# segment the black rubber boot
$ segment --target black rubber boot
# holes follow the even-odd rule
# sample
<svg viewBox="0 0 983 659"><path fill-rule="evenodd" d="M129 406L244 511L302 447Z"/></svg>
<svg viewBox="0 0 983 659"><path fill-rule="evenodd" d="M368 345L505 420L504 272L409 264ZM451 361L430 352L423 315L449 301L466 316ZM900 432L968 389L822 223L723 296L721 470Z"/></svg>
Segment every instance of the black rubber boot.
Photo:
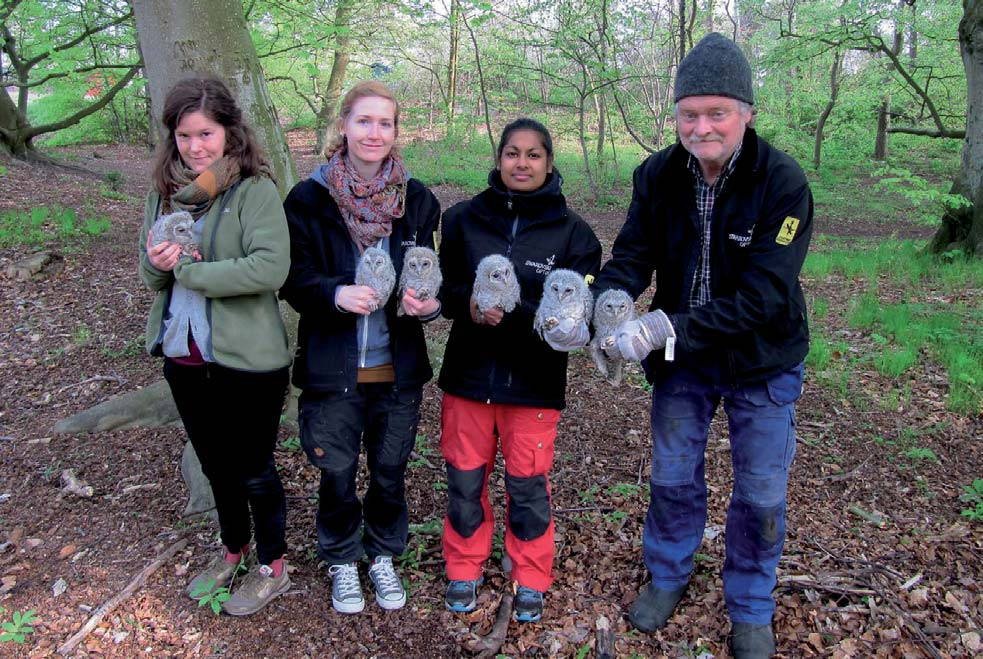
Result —
<svg viewBox="0 0 983 659"><path fill-rule="evenodd" d="M775 654L776 648L773 630L771 624L757 625L749 623L734 622L732 626L732 630L730 639L732 652L734 659L769 659Z"/></svg>
<svg viewBox="0 0 983 659"><path fill-rule="evenodd" d="M629 609L629 620L635 628L645 632L651 632L664 628L667 622L686 590L686 585L677 590L664 590L656 587L650 582L642 591L639 596L632 604Z"/></svg>

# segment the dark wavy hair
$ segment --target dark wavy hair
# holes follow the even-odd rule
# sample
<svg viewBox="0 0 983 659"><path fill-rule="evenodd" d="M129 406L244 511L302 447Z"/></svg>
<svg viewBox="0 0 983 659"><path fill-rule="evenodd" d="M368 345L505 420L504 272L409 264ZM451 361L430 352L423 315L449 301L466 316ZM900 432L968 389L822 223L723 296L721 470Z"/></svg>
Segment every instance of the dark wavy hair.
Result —
<svg viewBox="0 0 983 659"><path fill-rule="evenodd" d="M174 193L179 184L172 179L170 164L181 157L173 134L184 116L199 111L209 119L223 126L225 130L225 156L238 158L242 179L260 174L262 169L268 162L252 131L243 119L241 110L226 84L218 78L203 76L183 79L176 84L167 94L162 115L162 122L168 133L158 147L152 172L153 185L163 197Z"/></svg>
<svg viewBox="0 0 983 659"><path fill-rule="evenodd" d="M498 146L496 160L500 161L502 154L510 136L514 132L521 130L530 130L539 134L544 148L547 154L549 162L553 162L553 144L550 132L543 124L534 119L526 117L521 117L511 122L504 127Z"/></svg>

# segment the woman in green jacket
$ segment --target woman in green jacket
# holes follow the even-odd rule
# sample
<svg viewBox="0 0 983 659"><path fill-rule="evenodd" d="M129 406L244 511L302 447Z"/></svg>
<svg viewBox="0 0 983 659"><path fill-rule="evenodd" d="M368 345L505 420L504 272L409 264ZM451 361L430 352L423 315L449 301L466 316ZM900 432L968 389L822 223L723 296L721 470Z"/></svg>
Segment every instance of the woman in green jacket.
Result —
<svg viewBox="0 0 983 659"><path fill-rule="evenodd" d="M146 328L148 352L165 358L163 369L187 433L214 493L224 551L188 583L187 594L197 601L220 587L228 587L245 565L253 528L258 565L251 569L222 608L233 616L256 612L291 586L283 559L285 551L285 498L273 455L288 380L289 350L275 295L289 271L289 237L281 202L266 160L225 83L213 78L190 78L177 83L167 95L162 120L168 132L157 154L140 242L140 276L157 294ZM180 212L193 239L188 246L160 227L156 239L152 228L158 218Z"/></svg>

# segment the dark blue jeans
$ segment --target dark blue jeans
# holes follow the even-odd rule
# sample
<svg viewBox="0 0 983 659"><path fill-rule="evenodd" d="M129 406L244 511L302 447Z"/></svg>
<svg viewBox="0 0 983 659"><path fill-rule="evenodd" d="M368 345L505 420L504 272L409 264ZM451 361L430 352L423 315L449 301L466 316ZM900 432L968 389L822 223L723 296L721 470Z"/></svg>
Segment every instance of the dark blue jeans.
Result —
<svg viewBox="0 0 983 659"><path fill-rule="evenodd" d="M328 565L354 562L366 555L371 560L378 556L398 556L405 550L408 533L408 511L405 496L405 469L415 441L423 388L399 389L390 383L358 384L355 389L344 393L318 394L303 393L299 402L302 445L312 464L320 470L319 505L316 519L319 555ZM363 502L359 502L356 487L360 450L364 444L370 481Z"/></svg>
<svg viewBox="0 0 983 659"><path fill-rule="evenodd" d="M165 359L163 370L187 433L209 481L215 498L222 543L230 552L237 552L250 541L250 516L254 527L258 561L266 565L284 555L286 549L285 536L286 508L284 490L276 469L274 454L281 414L288 384L288 368L262 373L233 370L214 364L187 366Z"/></svg>
<svg viewBox="0 0 983 659"><path fill-rule="evenodd" d="M771 594L785 538L787 477L795 452L795 420L794 403L800 395L803 377L802 363L765 381L736 388L717 385L695 373L677 367L659 375L654 383L651 419L653 442L650 503L643 536L643 557L656 587L674 590L686 585L694 566L694 554L701 544L707 515L707 489L705 481L705 454L709 425L721 400L728 418L734 483L726 524L726 554L723 573L725 599L731 621L765 625L771 621L775 607Z"/></svg>

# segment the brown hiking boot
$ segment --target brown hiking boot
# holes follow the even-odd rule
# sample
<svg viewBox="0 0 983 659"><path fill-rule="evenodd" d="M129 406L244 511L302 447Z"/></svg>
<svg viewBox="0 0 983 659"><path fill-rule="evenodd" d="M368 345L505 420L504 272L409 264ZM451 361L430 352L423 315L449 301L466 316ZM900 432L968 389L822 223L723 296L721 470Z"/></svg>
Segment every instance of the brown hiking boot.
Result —
<svg viewBox="0 0 983 659"><path fill-rule="evenodd" d="M279 577L273 576L273 569L267 565L262 565L257 569L253 570L243 579L242 584L232 595L230 599L223 603L222 608L227 614L238 616L249 615L260 610L273 599L289 590L291 584L285 564Z"/></svg>
<svg viewBox="0 0 983 659"><path fill-rule="evenodd" d="M184 591L191 599L198 601L219 588L228 587L235 575L246 571L244 561L230 562L225 560L225 552L214 558L208 566L191 580Z"/></svg>

